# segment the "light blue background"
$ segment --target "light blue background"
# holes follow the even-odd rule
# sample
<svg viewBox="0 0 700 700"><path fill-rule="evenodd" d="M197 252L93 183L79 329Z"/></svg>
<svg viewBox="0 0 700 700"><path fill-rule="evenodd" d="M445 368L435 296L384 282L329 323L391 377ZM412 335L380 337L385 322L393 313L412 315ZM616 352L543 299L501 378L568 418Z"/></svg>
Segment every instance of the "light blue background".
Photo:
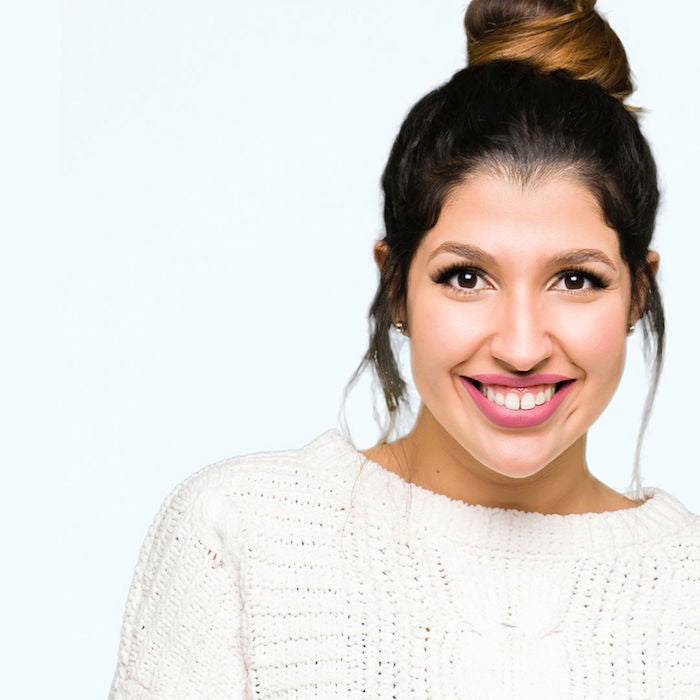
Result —
<svg viewBox="0 0 700 700"><path fill-rule="evenodd" d="M0 681L1 697L104 698L114 670L123 606L141 542L163 498L180 480L210 462L241 453L300 446L335 424L343 387L365 349L367 308L377 281L370 250L381 233L379 176L398 126L411 103L464 65L463 2L415 0L336 0L189 2L178 0L69 0L62 6L60 46L55 13L23 23L32 35L24 41L8 28L3 51L21 110L9 120L4 137L13 165L2 181L12 224L3 234L2 276L3 314L2 463L9 476L2 516L6 535L3 627L12 662ZM608 0L599 4L625 42L639 87L632 101L649 109L642 122L659 161L664 198L657 234L669 327L667 364L643 456L645 484L663 487L700 512L695 381L698 351L698 176L696 32L700 11L679 0L659 4L627 0ZM590 465L596 476L622 490L628 482L646 379L637 338L631 342L628 368L618 395L591 436ZM349 415L360 445L372 443L371 402L365 382L349 400Z"/></svg>

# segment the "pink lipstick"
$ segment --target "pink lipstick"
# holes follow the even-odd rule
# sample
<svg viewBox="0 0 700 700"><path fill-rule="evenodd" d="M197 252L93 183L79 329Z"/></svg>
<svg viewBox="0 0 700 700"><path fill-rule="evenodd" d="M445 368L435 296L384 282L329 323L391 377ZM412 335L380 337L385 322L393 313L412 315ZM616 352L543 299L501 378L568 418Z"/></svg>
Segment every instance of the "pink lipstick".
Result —
<svg viewBox="0 0 700 700"><path fill-rule="evenodd" d="M460 377L463 385L483 414L496 425L507 428L530 428L540 425L550 418L561 404L576 380L561 375L543 374L520 377L496 374L483 374L469 377Z"/></svg>

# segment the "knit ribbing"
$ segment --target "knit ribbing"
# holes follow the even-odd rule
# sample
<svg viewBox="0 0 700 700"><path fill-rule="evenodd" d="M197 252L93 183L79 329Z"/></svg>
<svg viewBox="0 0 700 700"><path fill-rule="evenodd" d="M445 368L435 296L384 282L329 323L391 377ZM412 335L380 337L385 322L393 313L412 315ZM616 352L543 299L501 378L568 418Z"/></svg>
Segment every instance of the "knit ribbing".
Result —
<svg viewBox="0 0 700 700"><path fill-rule="evenodd" d="M700 520L662 490L648 489L640 507L604 513L559 516L468 505L410 484L360 455L333 430L302 450L246 457L212 466L186 482L167 500L144 546L127 607L119 663L111 697L115 700L182 698L590 698L700 698Z"/></svg>

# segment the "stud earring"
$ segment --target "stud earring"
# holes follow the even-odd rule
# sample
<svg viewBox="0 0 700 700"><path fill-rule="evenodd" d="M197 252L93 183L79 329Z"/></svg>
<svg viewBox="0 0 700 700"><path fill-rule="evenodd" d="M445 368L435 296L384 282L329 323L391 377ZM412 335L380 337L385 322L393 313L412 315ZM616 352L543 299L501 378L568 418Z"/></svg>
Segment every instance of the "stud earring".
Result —
<svg viewBox="0 0 700 700"><path fill-rule="evenodd" d="M630 323L627 328L627 334L628 336L633 334L635 330L635 324L631 323Z"/></svg>
<svg viewBox="0 0 700 700"><path fill-rule="evenodd" d="M405 334L407 327L406 323L403 321L396 321L393 323L393 327L399 332L403 334Z"/></svg>

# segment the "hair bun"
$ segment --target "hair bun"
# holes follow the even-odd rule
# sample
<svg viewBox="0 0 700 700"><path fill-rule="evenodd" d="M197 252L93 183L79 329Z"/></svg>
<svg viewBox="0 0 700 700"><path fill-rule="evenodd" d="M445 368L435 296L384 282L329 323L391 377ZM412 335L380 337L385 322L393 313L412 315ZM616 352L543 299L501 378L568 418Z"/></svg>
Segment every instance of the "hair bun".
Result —
<svg viewBox="0 0 700 700"><path fill-rule="evenodd" d="M528 62L544 72L551 72L562 69L567 70L576 79L592 80L610 94L622 101L634 91L625 50L618 36L595 9L596 0L472 0L467 10L464 22L467 35L468 65L476 65L498 60L519 60Z"/></svg>

